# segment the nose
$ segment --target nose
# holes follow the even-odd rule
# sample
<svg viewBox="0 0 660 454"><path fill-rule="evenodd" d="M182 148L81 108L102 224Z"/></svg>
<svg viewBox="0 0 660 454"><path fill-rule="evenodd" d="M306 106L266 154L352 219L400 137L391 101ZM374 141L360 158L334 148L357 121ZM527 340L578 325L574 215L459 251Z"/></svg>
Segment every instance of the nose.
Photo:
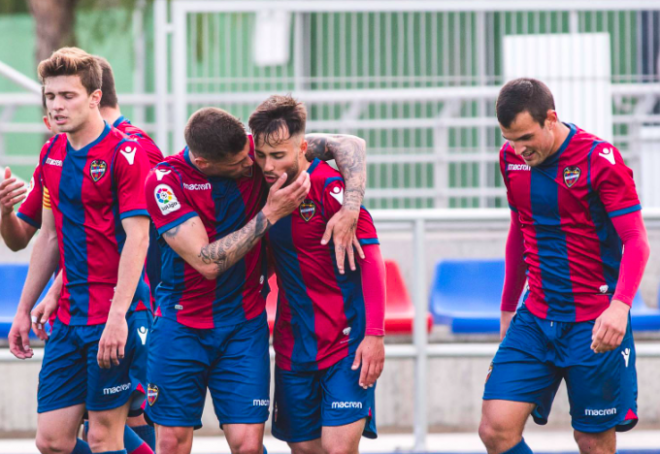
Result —
<svg viewBox="0 0 660 454"><path fill-rule="evenodd" d="M275 169L274 168L273 162L271 158L267 157L266 157L263 170L266 172L270 172Z"/></svg>
<svg viewBox="0 0 660 454"><path fill-rule="evenodd" d="M244 161L244 163L243 167L250 167L252 166L254 162L252 158L249 156L248 155Z"/></svg>
<svg viewBox="0 0 660 454"><path fill-rule="evenodd" d="M526 151L526 146L519 143L515 143L513 142L511 143L514 149L515 154L519 156Z"/></svg>

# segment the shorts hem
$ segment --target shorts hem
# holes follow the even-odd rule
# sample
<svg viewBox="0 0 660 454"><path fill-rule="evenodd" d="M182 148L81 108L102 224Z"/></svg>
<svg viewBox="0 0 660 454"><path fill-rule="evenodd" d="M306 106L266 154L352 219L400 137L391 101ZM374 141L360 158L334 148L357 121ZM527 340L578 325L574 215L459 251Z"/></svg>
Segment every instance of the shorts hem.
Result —
<svg viewBox="0 0 660 454"><path fill-rule="evenodd" d="M74 401L68 402L63 402L59 404L54 404L46 406L38 405L37 412L39 414L57 410L70 407L81 404L85 404L85 399L79 401L73 402Z"/></svg>
<svg viewBox="0 0 660 454"><path fill-rule="evenodd" d="M322 433L319 433L318 436L311 435L307 436L302 436L288 437L283 434L279 433L275 430L271 428L271 433L273 437L282 441L289 443L297 443L315 440L321 438Z"/></svg>
<svg viewBox="0 0 660 454"><path fill-rule="evenodd" d="M637 425L638 419L624 425L625 420L618 421L614 421L611 423L604 424L596 426L592 425L582 424L571 424L574 430L586 433L601 433L610 430L614 428L616 432L626 432L631 430Z"/></svg>
<svg viewBox="0 0 660 454"><path fill-rule="evenodd" d="M87 411L92 411L97 412L116 409L124 405L133 397L133 393L131 393L126 397L121 399L105 405L101 406L95 406L87 404Z"/></svg>
<svg viewBox="0 0 660 454"><path fill-rule="evenodd" d="M186 421L176 420L168 418L154 418L151 414L149 417L145 411L145 419L152 425L159 425L169 427L193 427L194 429L198 429L202 427L202 423L201 419L194 421Z"/></svg>

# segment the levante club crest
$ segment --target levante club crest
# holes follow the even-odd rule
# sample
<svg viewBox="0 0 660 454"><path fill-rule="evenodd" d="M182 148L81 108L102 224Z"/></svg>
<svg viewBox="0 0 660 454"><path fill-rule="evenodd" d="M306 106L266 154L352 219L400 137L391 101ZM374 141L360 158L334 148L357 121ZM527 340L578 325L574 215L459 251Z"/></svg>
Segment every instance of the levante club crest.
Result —
<svg viewBox="0 0 660 454"><path fill-rule="evenodd" d="M98 182L102 178L105 173L107 169L107 165L105 161L99 160L95 160L91 162L90 170L90 174L94 182Z"/></svg>
<svg viewBox="0 0 660 454"><path fill-rule="evenodd" d="M563 172L564 182L568 188L572 187L578 180L580 176L581 170L577 167L566 167Z"/></svg>
<svg viewBox="0 0 660 454"><path fill-rule="evenodd" d="M153 406L157 399L159 395L159 390L158 386L152 384L148 384L147 399L149 406Z"/></svg>
<svg viewBox="0 0 660 454"><path fill-rule="evenodd" d="M305 199L301 204L299 209L301 217L307 222L314 216L316 211L316 207L313 201L309 199Z"/></svg>

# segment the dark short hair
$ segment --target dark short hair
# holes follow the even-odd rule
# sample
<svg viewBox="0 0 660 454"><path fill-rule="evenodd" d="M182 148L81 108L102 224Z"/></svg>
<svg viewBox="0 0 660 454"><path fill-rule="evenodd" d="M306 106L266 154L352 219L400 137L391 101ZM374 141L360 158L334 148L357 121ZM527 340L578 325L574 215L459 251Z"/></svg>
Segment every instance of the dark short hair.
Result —
<svg viewBox="0 0 660 454"><path fill-rule="evenodd" d="M117 107L118 103L113 72L112 68L109 63L105 58L99 56L95 56L102 70L102 96L99 107L109 107L113 108Z"/></svg>
<svg viewBox="0 0 660 454"><path fill-rule="evenodd" d="M519 78L506 83L502 88L499 94L496 105L496 112L498 121L503 127L508 128L514 120L518 114L527 111L536 122L543 126L546 119L548 110L555 110L554 98L549 88L542 82L538 80L530 78Z"/></svg>
<svg viewBox="0 0 660 454"><path fill-rule="evenodd" d="M72 47L65 47L56 51L47 59L40 62L37 69L40 81L44 84L46 79L51 77L76 75L80 77L81 82L89 95L102 87L102 71L98 62L95 57L78 48Z"/></svg>
<svg viewBox="0 0 660 454"><path fill-rule="evenodd" d="M45 88L42 84L41 91L41 96L43 109L46 114L47 114L48 110L46 101L45 92Z"/></svg>
<svg viewBox="0 0 660 454"><path fill-rule="evenodd" d="M290 95L283 96L279 95L273 95L259 105L249 118L248 124L255 140L271 144L271 138L286 127L288 131L288 137L277 136L276 140L281 141L305 132L307 113L306 109L303 103L296 100Z"/></svg>
<svg viewBox="0 0 660 454"><path fill-rule="evenodd" d="M197 156L212 161L221 161L239 153L244 149L247 142L247 134L243 125L236 117L221 109L212 107L197 110L189 119L184 132L185 140L190 150Z"/></svg>

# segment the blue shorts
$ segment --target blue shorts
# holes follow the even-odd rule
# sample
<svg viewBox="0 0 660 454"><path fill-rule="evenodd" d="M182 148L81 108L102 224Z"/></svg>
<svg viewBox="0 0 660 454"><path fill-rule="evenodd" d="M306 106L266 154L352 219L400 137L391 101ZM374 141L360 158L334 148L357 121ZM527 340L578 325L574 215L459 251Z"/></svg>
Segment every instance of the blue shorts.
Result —
<svg viewBox="0 0 660 454"><path fill-rule="evenodd" d="M165 426L198 428L202 426L201 419L208 387L212 396L215 412L221 425L226 424L250 424L263 423L268 419L270 403L270 373L269 332L265 310L264 313L254 319L232 326L207 329L195 329L165 318L157 317L149 341L148 380L148 403L146 413L151 422Z"/></svg>
<svg viewBox="0 0 660 454"><path fill-rule="evenodd" d="M153 321L153 317L151 313L147 311L139 311L130 315L128 319L128 329L133 335L128 338L132 340L132 347L134 352L134 356L129 371L131 381L138 393L131 403L131 407L129 411L129 417L138 416L143 413L143 404L145 403L147 387L148 341L148 336L152 328Z"/></svg>
<svg viewBox="0 0 660 454"><path fill-rule="evenodd" d="M611 352L595 354L590 348L594 321L578 322L559 322L542 319L532 314L523 306L517 312L492 362L485 385L484 400L503 400L536 403L532 416L537 424L546 424L554 397L562 379L566 380L573 428L581 432L598 433L614 428L618 431L631 430L637 422L637 381L635 365L635 350L630 320L621 346Z"/></svg>
<svg viewBox="0 0 660 454"><path fill-rule="evenodd" d="M137 330L143 322L141 312L130 316L128 322L129 329L124 358L120 362L120 366L114 366L109 369L101 369L97 362L98 344L106 324L86 326L69 326L57 320L45 347L44 357L39 377L38 398L38 414L84 403L88 411L102 411L121 407L131 399L131 409L138 409L144 400L145 395L141 385L135 374L134 361L145 354L140 353L141 342ZM148 311L145 316L150 317Z"/></svg>
<svg viewBox="0 0 660 454"><path fill-rule="evenodd" d="M359 386L360 369L351 370L354 355L350 355L328 368L317 371L289 371L275 367L275 388L272 433L275 438L291 443L313 440L321 438L323 426L340 426L350 424L365 418L367 422L362 435L368 438L377 438L375 415L375 386L365 389Z"/></svg>

